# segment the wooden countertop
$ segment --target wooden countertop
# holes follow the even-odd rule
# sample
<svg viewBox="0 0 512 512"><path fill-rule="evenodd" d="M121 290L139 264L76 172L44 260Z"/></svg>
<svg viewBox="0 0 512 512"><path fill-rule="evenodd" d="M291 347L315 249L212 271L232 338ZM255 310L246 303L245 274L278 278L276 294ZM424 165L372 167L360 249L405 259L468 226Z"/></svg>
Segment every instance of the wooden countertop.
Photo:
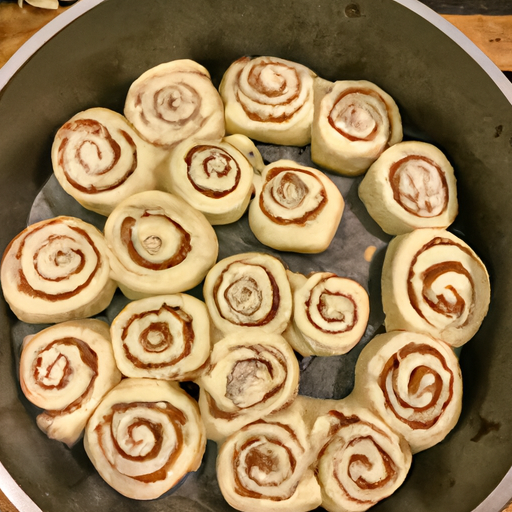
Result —
<svg viewBox="0 0 512 512"><path fill-rule="evenodd" d="M442 14L444 18L453 24L467 36L503 71L512 72L512 5L504 15L462 14ZM19 47L42 27L69 7L61 7L55 10L37 8L27 5L20 9L16 1L0 1L0 68L12 56ZM0 490L0 512L17 512L18 511ZM512 512L511 504L504 512Z"/></svg>
<svg viewBox="0 0 512 512"><path fill-rule="evenodd" d="M443 17L453 24L473 41L484 53L490 57L501 70L512 72L512 5L509 14L500 16L478 15L443 14ZM12 1L7 2L0 0L0 67L14 54L19 47L43 26L69 7L64 7L54 10L35 8L29 5L19 8L17 3Z"/></svg>

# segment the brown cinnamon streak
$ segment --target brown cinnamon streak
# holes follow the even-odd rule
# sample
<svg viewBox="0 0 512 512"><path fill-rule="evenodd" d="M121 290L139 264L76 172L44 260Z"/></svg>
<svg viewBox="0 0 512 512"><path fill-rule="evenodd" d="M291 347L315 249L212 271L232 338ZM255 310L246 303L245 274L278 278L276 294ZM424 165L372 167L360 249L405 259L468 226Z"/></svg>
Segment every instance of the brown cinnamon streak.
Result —
<svg viewBox="0 0 512 512"><path fill-rule="evenodd" d="M316 175L309 171L304 169L280 167L274 167L267 173L263 187L259 197L259 205L262 212L273 222L280 225L288 225L293 224L300 225L304 225L309 221L313 221L322 211L328 202L327 194L323 185ZM275 216L268 210L264 200L264 193L267 187L273 187L271 180L281 173L289 173L295 175L293 179L295 183L300 180L305 195L308 191L308 187L300 179L301 173L311 176L321 184L321 199L318 205L312 210L305 213L302 217L289 219ZM271 195L275 198L273 189ZM276 201L282 206L282 202ZM277 191L278 196L281 191ZM290 177L289 181L293 180ZM298 203L295 207L299 206Z"/></svg>
<svg viewBox="0 0 512 512"><path fill-rule="evenodd" d="M108 429L108 435L110 435L114 446L116 450L123 458L143 464L146 461L152 460L158 456L163 443L163 426L143 417L135 417L128 430L129 434L137 427L143 426L149 430L152 434L154 439L154 445L150 451L145 455L135 456L130 455L123 450L116 438L116 434L113 430L113 416L117 413L129 413L131 409L138 408L155 409L165 415L173 425L176 436L176 445L163 465L156 471L152 473L130 477L135 480L147 483L151 483L163 480L167 477L169 471L178 458L183 448L183 433L182 428L188 420L183 412L167 402L161 408L162 402L157 403L151 402L133 402L129 403L121 403L113 405L110 413L103 418L103 423L98 424L95 430L98 442L102 451L106 451L102 439L104 429Z"/></svg>
<svg viewBox="0 0 512 512"><path fill-rule="evenodd" d="M454 376L441 353L433 347L426 344L408 343L388 360L381 373L378 382L383 394L386 406L402 422L406 424L412 429L427 430L435 425L452 399L453 393ZM439 415L427 418L424 413L435 407L443 390L443 380L439 374L425 365L419 364L411 376L408 392L415 394L418 390L421 378L428 374L434 375L434 383L424 390L431 392L432 397L429 403L422 407L415 407L403 399L399 391L397 382L400 364L404 359L413 354L428 355L437 359L450 377L448 384L447 382L448 395L441 408ZM401 406L415 410L411 419L407 419L401 416L392 405L387 389L386 382L390 373L392 377L392 384L395 397Z"/></svg>
<svg viewBox="0 0 512 512"><path fill-rule="evenodd" d="M23 271L20 267L18 273L19 280L18 285L18 289L20 292L35 298L40 298L52 302L56 302L62 300L67 300L77 295L89 286L98 271L102 265L102 260L101 255L95 244L86 231L80 228L68 225L69 228L79 234L79 236L84 238L94 252L97 260L95 268L91 272L87 279L83 283L72 290L56 294L47 293L41 290L36 290L29 284ZM49 226L63 222L61 219L58 218L32 229L22 238L16 255L16 259L20 260L25 247L26 239L36 232ZM44 276L41 276L42 279L47 280Z"/></svg>
<svg viewBox="0 0 512 512"><path fill-rule="evenodd" d="M169 258L161 262L157 263L149 261L139 254L136 249L132 240L133 231L138 221L132 217L127 217L123 220L120 231L121 240L128 252L132 260L141 267L151 270L157 271L169 269L179 264L184 261L191 249L191 237L189 233L184 230L181 226L170 218L164 215L156 215L164 219L179 232L181 240L178 251ZM151 213L145 212L142 217L152 216Z"/></svg>
<svg viewBox="0 0 512 512"><path fill-rule="evenodd" d="M187 154L185 158L185 162L187 166L187 176L190 182L195 189L204 195L211 198L221 198L227 196L237 188L241 177L241 171L239 166L235 159L226 151L220 147L211 145L199 145L192 148ZM216 158L221 157L225 163L223 171L219 175L223 177L228 175L232 172L236 172L235 177L234 184L231 188L223 190L215 190L200 186L191 178L191 166L193 158L197 153L204 153L209 155L202 160L202 164L203 170L206 176L211 177L208 168L208 163ZM216 156L212 155L215 151L219 154Z"/></svg>
<svg viewBox="0 0 512 512"><path fill-rule="evenodd" d="M452 261L448 260L434 265L423 271L421 276L424 283L422 290L422 297L431 308L438 313L458 318L466 307L472 308L475 297L475 291L471 274L459 261ZM441 296L436 296L438 302L433 302L429 297L428 291L431 287L432 283L441 275L448 272L454 272L465 276L471 284L473 291L472 304L465 304L462 298L453 287L448 288L457 298L455 305L451 305ZM411 261L407 283L408 294L411 305L418 315L431 325L433 325L424 315L419 305L419 299L416 295L412 282L415 275L414 267L417 262L419 257L425 252L433 247L442 245L450 247L455 247L473 258L471 250L449 239L440 237L436 237L426 244L416 253ZM470 314L468 316L462 327L468 323L470 319Z"/></svg>

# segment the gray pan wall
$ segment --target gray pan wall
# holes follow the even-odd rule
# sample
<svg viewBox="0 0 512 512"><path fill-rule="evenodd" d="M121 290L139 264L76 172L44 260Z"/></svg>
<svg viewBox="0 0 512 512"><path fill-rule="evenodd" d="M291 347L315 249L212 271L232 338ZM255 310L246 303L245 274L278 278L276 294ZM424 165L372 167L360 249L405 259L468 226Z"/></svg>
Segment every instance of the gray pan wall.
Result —
<svg viewBox="0 0 512 512"><path fill-rule="evenodd" d="M464 381L464 405L460 422L444 442L414 457L413 467L404 486L389 499L375 507L375 511L466 512L474 509L493 491L512 465L512 337L512 221L512 106L487 73L447 35L410 10L390 0L361 0L355 9L350 2L330 0L243 0L107 0L76 20L50 40L19 70L0 94L0 251L24 228L32 201L51 173L50 148L56 129L78 111L98 105L120 111L130 83L147 69L162 62L180 58L192 58L208 68L216 85L230 63L244 54L272 55L300 62L327 79L367 79L378 84L395 98L403 115L407 137L433 142L448 154L457 172L461 209L454 229L478 252L490 270L493 291L491 309L478 335L462 350L461 363ZM207 505L187 504L185 498L169 497L149 503L126 500L101 481L84 453L81 444L71 450L49 440L37 429L26 402L20 400L9 333L14 318L2 299L0 306L0 462L44 512L143 511L229 510L207 487L197 490L197 497ZM485 512L500 509L504 496L489 501ZM214 464L211 454L205 464Z"/></svg>

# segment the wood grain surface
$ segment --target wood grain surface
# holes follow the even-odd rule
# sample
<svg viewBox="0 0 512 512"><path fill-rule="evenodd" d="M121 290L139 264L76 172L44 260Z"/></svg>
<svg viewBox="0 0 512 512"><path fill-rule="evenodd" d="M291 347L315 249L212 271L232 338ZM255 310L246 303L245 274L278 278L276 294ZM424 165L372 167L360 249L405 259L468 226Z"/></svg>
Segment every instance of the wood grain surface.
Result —
<svg viewBox="0 0 512 512"><path fill-rule="evenodd" d="M426 4L441 14L466 35L502 70L512 72L512 0L494 0L490 2L483 2L479 0L423 0ZM69 7L61 7L56 10L49 10L37 8L27 5L20 9L15 1L0 1L0 68L12 56L19 47L42 27L62 12ZM0 512L18 512L1 491L0 492ZM504 512L512 512L511 505Z"/></svg>

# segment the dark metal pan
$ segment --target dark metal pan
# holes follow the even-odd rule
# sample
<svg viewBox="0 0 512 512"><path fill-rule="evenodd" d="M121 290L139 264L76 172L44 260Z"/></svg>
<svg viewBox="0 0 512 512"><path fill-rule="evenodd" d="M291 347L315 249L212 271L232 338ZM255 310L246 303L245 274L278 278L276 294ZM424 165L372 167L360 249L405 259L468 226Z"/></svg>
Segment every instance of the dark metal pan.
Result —
<svg viewBox="0 0 512 512"><path fill-rule="evenodd" d="M25 226L33 200L51 173L50 148L56 129L78 111L97 105L121 111L128 87L142 72L156 64L178 58L191 58L208 67L216 85L230 62L245 54L276 56L303 63L327 79L365 79L375 82L395 98L404 117L407 137L431 141L447 153L457 171L461 211L455 227L486 262L491 275L493 292L490 311L478 334L462 350L461 359L464 381L463 413L457 427L442 443L415 456L411 473L399 491L374 509L380 511L397 510L466 512L472 510L489 512L501 510L512 495L512 343L512 288L509 284L512 274L512 86L489 60L457 30L416 0L318 0L273 1L269 0L187 0L81 0L30 40L0 72L0 195L1 249ZM21 398L16 378L15 354L10 342L14 317L3 300L0 304L0 462L0 486L23 512L95 511L100 510L146 511L229 510L214 489L215 481L197 489L149 502L135 502L123 498L105 484L93 469L80 444L70 450L48 439L38 430L28 403ZM204 468L213 468L213 450L204 461Z"/></svg>

